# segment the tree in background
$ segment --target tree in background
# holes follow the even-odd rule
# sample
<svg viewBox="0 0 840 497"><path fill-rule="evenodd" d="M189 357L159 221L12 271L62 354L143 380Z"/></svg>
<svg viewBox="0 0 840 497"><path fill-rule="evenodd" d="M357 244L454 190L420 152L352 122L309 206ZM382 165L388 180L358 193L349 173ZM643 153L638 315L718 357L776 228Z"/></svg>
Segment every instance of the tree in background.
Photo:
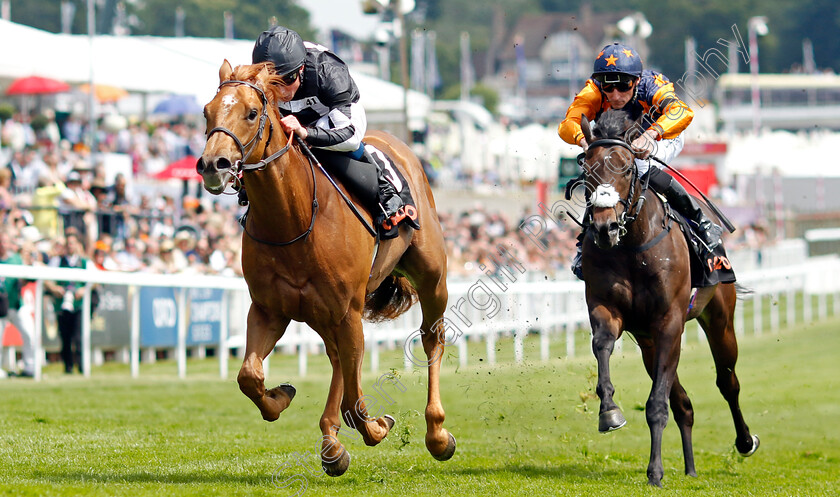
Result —
<svg viewBox="0 0 840 497"><path fill-rule="evenodd" d="M184 36L222 38L224 34L224 12L232 12L234 20L234 36L239 39L256 39L261 32L269 27L270 20L273 16L278 23L296 30L306 39L313 39L316 31L311 27L309 12L291 0L96 0L96 30L98 34L113 34L115 23L124 22L130 35L175 36L176 8L181 7L185 13ZM61 0L11 0L11 21L52 32L61 32ZM71 25L73 34L87 34L87 0L62 0L76 6Z"/></svg>

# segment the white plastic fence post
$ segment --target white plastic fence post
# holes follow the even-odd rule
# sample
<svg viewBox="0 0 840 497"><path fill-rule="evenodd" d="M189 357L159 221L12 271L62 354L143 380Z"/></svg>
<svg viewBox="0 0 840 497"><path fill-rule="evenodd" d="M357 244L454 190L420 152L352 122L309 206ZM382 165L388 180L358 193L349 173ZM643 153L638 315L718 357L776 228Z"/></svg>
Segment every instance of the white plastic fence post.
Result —
<svg viewBox="0 0 840 497"><path fill-rule="evenodd" d="M787 328L791 328L795 325L796 321L796 293L794 288L789 288L786 294L787 321L786 324Z"/></svg>
<svg viewBox="0 0 840 497"><path fill-rule="evenodd" d="M130 320L130 363L131 377L136 379L139 375L140 353L140 308L139 304L140 294L140 287L129 287L129 291L131 295Z"/></svg>
<svg viewBox="0 0 840 497"><path fill-rule="evenodd" d="M186 362L187 356L186 344L187 332L187 295L188 289L184 288L180 288L177 292L177 304L178 308L177 317L177 350L178 376L182 379L186 378L187 366Z"/></svg>
<svg viewBox="0 0 840 497"><path fill-rule="evenodd" d="M44 301L43 294L43 280L36 281L34 310L35 308L35 326L32 335L33 347L35 352L34 377L34 381L40 381L42 377L42 368L45 361L45 353L43 349L42 337L43 321L43 305Z"/></svg>
<svg viewBox="0 0 840 497"><path fill-rule="evenodd" d="M219 372L221 380L226 380L228 371L228 361L230 352L227 346L229 331L229 320L230 290L222 290L222 296L220 322L220 328L219 341L217 351L219 358Z"/></svg>
<svg viewBox="0 0 840 497"><path fill-rule="evenodd" d="M91 374L91 353L90 306L91 284L87 283L84 287L84 291L82 307L82 333L81 342L82 370L84 377L89 378Z"/></svg>
<svg viewBox="0 0 840 497"><path fill-rule="evenodd" d="M811 322L813 318L813 310L812 295L807 289L803 291L803 299L804 321L806 324Z"/></svg>
<svg viewBox="0 0 840 497"><path fill-rule="evenodd" d="M371 372L376 373L379 369L379 344L377 340L377 326L370 326L369 332L368 339L370 343L371 351Z"/></svg>
<svg viewBox="0 0 840 497"><path fill-rule="evenodd" d="M734 320L735 332L738 337L743 337L745 334L745 320L744 305L743 304L739 305L736 305L735 314Z"/></svg>
<svg viewBox="0 0 840 497"><path fill-rule="evenodd" d="M467 367L468 363L468 346L466 337L462 336L457 340L458 353L459 357L459 367Z"/></svg>

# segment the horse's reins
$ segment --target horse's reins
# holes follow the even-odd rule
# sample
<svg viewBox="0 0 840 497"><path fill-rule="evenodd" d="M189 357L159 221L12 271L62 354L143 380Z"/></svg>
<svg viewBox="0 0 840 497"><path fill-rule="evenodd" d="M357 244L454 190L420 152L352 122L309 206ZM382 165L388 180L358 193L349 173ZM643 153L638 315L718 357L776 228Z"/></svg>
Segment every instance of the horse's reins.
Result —
<svg viewBox="0 0 840 497"><path fill-rule="evenodd" d="M272 246L286 246L308 237L313 229L318 208L317 193L317 183L315 175L315 166L318 167L336 189L355 215L371 235L378 240L378 232L366 221L357 208L338 186L304 142L294 132L286 145L274 153L254 163L248 163L244 162L262 138L266 122L269 121L269 130L266 148L270 142L273 131L273 125L268 119L268 100L263 90L254 84L247 81L235 80L229 80L221 83L219 87L230 84L242 84L254 89L260 96L263 107L257 132L244 146L240 139L231 131L224 127L218 126L207 132L207 139L215 132L224 133L233 139L239 149L242 158L232 165L233 178L241 184L240 173L247 171L262 170L270 163L284 155L289 149L292 143L292 138L296 140L299 147L307 157L312 172L313 184L313 191L312 214L310 224L307 230L290 241L284 242L276 242L260 239L248 231L246 226L242 226L244 230L253 240Z"/></svg>
<svg viewBox="0 0 840 497"><path fill-rule="evenodd" d="M703 199L705 203L714 213L731 234L736 230L736 229L732 223L704 193L678 170L670 166L660 159L652 155L650 158L661 164L668 169L673 172L694 189Z"/></svg>

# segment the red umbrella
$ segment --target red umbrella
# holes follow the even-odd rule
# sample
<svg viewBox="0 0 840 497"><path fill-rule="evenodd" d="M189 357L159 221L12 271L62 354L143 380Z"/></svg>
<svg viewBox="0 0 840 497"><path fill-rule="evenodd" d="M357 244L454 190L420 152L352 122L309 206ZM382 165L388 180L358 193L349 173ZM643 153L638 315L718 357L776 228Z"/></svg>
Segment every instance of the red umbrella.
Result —
<svg viewBox="0 0 840 497"><path fill-rule="evenodd" d="M201 181L201 177L196 170L197 156L188 155L183 158L171 163L164 169L153 175L153 179L166 180L175 179Z"/></svg>
<svg viewBox="0 0 840 497"><path fill-rule="evenodd" d="M61 81L37 76L31 76L15 79L6 90L6 95L30 95L59 93L67 91L71 88L69 85Z"/></svg>

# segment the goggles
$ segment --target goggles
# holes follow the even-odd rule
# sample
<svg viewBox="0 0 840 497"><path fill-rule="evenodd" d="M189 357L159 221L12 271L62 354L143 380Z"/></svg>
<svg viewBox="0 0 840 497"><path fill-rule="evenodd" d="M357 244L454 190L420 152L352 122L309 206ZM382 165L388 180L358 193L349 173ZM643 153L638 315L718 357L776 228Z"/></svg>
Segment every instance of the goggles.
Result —
<svg viewBox="0 0 840 497"><path fill-rule="evenodd" d="M632 88L632 82L619 82L621 83L616 83L602 84L602 89L605 93L609 93L617 89L620 92L626 92Z"/></svg>
<svg viewBox="0 0 840 497"><path fill-rule="evenodd" d="M280 85L285 86L289 86L293 84L297 80L299 76L299 68L298 68L288 73L283 75L279 75L279 81Z"/></svg>
<svg viewBox="0 0 840 497"><path fill-rule="evenodd" d="M620 92L625 92L631 89L633 85L634 78L625 75L611 74L597 74L593 78L601 84L601 88L606 94L616 90Z"/></svg>

